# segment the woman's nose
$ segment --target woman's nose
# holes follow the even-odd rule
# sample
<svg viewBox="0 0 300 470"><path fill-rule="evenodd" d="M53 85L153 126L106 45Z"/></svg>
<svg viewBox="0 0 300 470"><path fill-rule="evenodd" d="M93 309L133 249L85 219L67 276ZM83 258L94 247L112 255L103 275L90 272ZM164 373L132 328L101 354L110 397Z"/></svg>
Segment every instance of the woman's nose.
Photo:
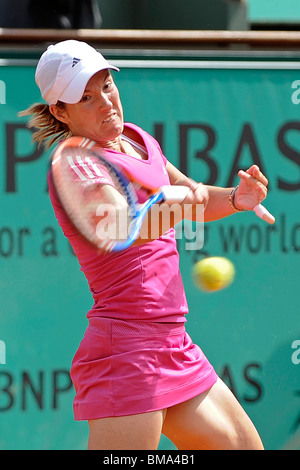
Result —
<svg viewBox="0 0 300 470"><path fill-rule="evenodd" d="M113 106L113 104L110 98L106 93L102 93L101 95L100 102L99 107L100 105L100 109L111 109Z"/></svg>

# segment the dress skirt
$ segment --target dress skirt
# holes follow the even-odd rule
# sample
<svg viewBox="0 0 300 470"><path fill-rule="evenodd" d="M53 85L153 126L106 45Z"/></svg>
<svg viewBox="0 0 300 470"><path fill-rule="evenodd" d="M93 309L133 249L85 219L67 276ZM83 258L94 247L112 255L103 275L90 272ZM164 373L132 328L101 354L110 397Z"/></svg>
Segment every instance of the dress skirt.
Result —
<svg viewBox="0 0 300 470"><path fill-rule="evenodd" d="M193 343L186 331L184 323L158 323L138 321L130 322L97 317L92 317L73 360L70 374L76 391L73 406L75 420L85 420L130 415L165 409L197 396L211 387L217 381L217 374L199 347Z"/></svg>

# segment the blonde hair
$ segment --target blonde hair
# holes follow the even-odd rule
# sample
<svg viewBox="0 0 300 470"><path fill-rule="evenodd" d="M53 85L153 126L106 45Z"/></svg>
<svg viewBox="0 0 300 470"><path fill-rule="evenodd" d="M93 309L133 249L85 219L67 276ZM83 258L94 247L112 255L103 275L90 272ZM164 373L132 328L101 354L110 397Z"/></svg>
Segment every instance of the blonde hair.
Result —
<svg viewBox="0 0 300 470"><path fill-rule="evenodd" d="M32 141L37 143L39 147L43 146L48 149L54 144L71 136L71 132L66 124L58 120L50 111L48 104L35 103L25 110L19 112L19 116L32 116L27 123L27 127L33 129L33 136ZM65 103L58 102L57 106L63 107Z"/></svg>

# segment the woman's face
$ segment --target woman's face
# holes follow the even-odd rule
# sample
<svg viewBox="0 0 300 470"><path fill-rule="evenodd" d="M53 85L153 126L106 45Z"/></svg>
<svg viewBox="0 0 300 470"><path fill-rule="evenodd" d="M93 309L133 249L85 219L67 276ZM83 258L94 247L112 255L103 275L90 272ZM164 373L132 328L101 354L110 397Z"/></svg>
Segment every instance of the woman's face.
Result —
<svg viewBox="0 0 300 470"><path fill-rule="evenodd" d="M123 130L124 121L123 120L123 111L118 90L108 69L95 74L88 82L81 100L75 104L67 104L65 103L60 116L55 113L56 117L67 124L73 135L77 135L89 138L105 146L110 142L114 141L119 137Z"/></svg>

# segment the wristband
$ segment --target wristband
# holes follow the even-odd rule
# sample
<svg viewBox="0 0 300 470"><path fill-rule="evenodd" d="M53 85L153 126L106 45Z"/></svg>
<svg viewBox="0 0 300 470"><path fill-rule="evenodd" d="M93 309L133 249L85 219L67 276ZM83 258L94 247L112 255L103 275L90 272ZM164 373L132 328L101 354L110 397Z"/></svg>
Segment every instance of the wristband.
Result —
<svg viewBox="0 0 300 470"><path fill-rule="evenodd" d="M240 186L237 186L231 190L229 197L229 203L233 209L237 212L243 212L247 210L245 209L237 209L234 203L234 198L237 191L239 187Z"/></svg>

